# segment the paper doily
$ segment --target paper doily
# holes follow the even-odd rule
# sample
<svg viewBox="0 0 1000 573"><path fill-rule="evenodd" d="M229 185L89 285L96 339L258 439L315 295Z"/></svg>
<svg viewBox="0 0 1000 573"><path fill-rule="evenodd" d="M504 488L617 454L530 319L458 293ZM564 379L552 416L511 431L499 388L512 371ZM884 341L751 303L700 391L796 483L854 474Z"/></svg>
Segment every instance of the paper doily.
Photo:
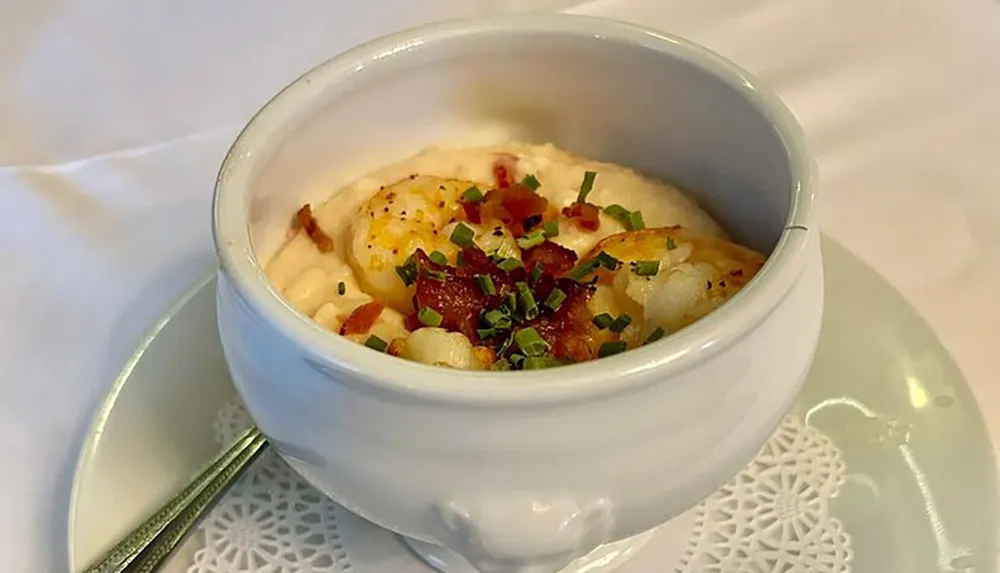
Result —
<svg viewBox="0 0 1000 573"><path fill-rule="evenodd" d="M698 507L696 524L686 553L674 573L849 573L852 556L850 537L839 521L828 514L829 500L837 495L844 480L845 469L840 452L830 439L813 427L804 425L797 416L788 416L752 463ZM348 546L344 547L337 525L339 516L344 510L302 480L270 448L228 492L195 533L202 543L187 573L353 573ZM234 400L219 410L215 425L216 441L224 447L252 423L243 408Z"/></svg>

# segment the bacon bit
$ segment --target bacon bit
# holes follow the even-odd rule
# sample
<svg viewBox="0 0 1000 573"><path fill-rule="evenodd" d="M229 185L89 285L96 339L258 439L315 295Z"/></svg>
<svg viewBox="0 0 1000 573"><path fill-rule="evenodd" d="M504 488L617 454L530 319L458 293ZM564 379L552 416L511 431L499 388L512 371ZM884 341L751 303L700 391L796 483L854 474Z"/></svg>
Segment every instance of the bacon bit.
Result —
<svg viewBox="0 0 1000 573"><path fill-rule="evenodd" d="M487 193L480 209L481 220L498 220L504 223L516 239L526 233L526 224L530 226L531 222L539 223L546 211L548 200L524 186L518 184L512 186L492 190Z"/></svg>
<svg viewBox="0 0 1000 573"><path fill-rule="evenodd" d="M594 204L574 202L562 210L563 215L573 221L577 228L584 231L597 231L600 226L599 210Z"/></svg>
<svg viewBox="0 0 1000 573"><path fill-rule="evenodd" d="M394 338L389 344L386 350L386 353L392 356L396 356L398 357L402 356L403 351L405 347L405 339L401 338Z"/></svg>
<svg viewBox="0 0 1000 573"><path fill-rule="evenodd" d="M340 330L340 335L366 334L371 328L379 317L386 306L384 302L376 300L362 305L358 307L348 316Z"/></svg>
<svg viewBox="0 0 1000 573"><path fill-rule="evenodd" d="M516 166L518 158L515 154L499 154L493 164L493 174L497 187L501 189L511 187L514 183L516 175Z"/></svg>
<svg viewBox="0 0 1000 573"><path fill-rule="evenodd" d="M561 276L572 270L577 260L577 256L575 252L550 241L546 241L537 246L522 251L522 262L529 273L538 265L542 265L544 273L556 276Z"/></svg>
<svg viewBox="0 0 1000 573"><path fill-rule="evenodd" d="M423 327L416 312L404 316L404 326L410 333L418 329Z"/></svg>
<svg viewBox="0 0 1000 573"><path fill-rule="evenodd" d="M317 221L313 215L309 204L305 204L296 214L295 222L307 235L312 241L320 252L326 253L332 251L334 246L333 240L320 228Z"/></svg>
<svg viewBox="0 0 1000 573"><path fill-rule="evenodd" d="M593 317L588 305L589 299L595 290L591 287L581 284L571 279L553 279L545 274L535 286L536 298L543 301L556 286L568 296L558 310L553 313L543 315L527 324L536 329L539 334L552 348L552 353L556 358L569 359L575 362L590 360L596 358L597 345L596 338L597 330L593 323Z"/></svg>
<svg viewBox="0 0 1000 573"><path fill-rule="evenodd" d="M479 224L482 222L481 215L481 203L479 202L460 201L460 205L462 206L466 220L474 224Z"/></svg>

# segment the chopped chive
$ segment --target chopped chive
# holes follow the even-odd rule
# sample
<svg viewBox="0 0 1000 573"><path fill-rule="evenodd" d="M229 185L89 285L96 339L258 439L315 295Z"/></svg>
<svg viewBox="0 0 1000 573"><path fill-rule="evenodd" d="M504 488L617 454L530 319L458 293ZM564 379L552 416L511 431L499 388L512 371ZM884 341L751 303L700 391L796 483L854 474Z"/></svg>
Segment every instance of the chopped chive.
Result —
<svg viewBox="0 0 1000 573"><path fill-rule="evenodd" d="M427 268L423 268L421 272L424 277L440 282L445 282L447 278L445 271Z"/></svg>
<svg viewBox="0 0 1000 573"><path fill-rule="evenodd" d="M503 356L507 351L510 347L513 342L513 336L507 336L496 352L497 356Z"/></svg>
<svg viewBox="0 0 1000 573"><path fill-rule="evenodd" d="M500 371L506 371L511 370L512 364L505 358L501 358L496 361L490 366L491 370Z"/></svg>
<svg viewBox="0 0 1000 573"><path fill-rule="evenodd" d="M346 283L342 281L338 283L337 291L338 289L338 295L344 295L346 292Z"/></svg>
<svg viewBox="0 0 1000 573"><path fill-rule="evenodd" d="M544 302L545 305L553 310L558 310L567 297L566 293L560 289L554 288Z"/></svg>
<svg viewBox="0 0 1000 573"><path fill-rule="evenodd" d="M637 261L633 270L638 276L654 276L659 272L660 262L655 260L650 261Z"/></svg>
<svg viewBox="0 0 1000 573"><path fill-rule="evenodd" d="M546 221L543 225L543 234L546 238L550 238L555 237L559 235L559 226L558 222L553 220L554 221Z"/></svg>
<svg viewBox="0 0 1000 573"><path fill-rule="evenodd" d="M370 335L363 345L380 352L384 352L387 348L388 344L386 341L375 335Z"/></svg>
<svg viewBox="0 0 1000 573"><path fill-rule="evenodd" d="M418 319L422 325L430 327L436 327L440 326L443 320L442 315L429 306L424 306L418 312Z"/></svg>
<svg viewBox="0 0 1000 573"><path fill-rule="evenodd" d="M602 343L598 350L598 357L603 358L624 352L627 349L625 341L613 341Z"/></svg>
<svg viewBox="0 0 1000 573"><path fill-rule="evenodd" d="M596 177L596 172L590 171L585 172L583 180L581 184L577 200L578 203L585 203L588 195L592 191L594 182Z"/></svg>
<svg viewBox="0 0 1000 573"><path fill-rule="evenodd" d="M461 222L457 224L450 237L451 242L462 248L468 247L473 245L475 236L475 231Z"/></svg>
<svg viewBox="0 0 1000 573"><path fill-rule="evenodd" d="M615 319L608 313L602 313L597 315L593 318L593 322L598 328L602 330L608 328L612 323Z"/></svg>
<svg viewBox="0 0 1000 573"><path fill-rule="evenodd" d="M502 270L506 272L512 271L521 266L521 262L516 259L511 257L512 258L505 258L496 263L497 267Z"/></svg>
<svg viewBox="0 0 1000 573"><path fill-rule="evenodd" d="M513 292L509 292L506 296L505 303L509 310L511 314L515 313L518 307L517 302L517 295Z"/></svg>
<svg viewBox="0 0 1000 573"><path fill-rule="evenodd" d="M666 242L666 246L667 250L673 250L677 248L677 245L673 237L668 236Z"/></svg>
<svg viewBox="0 0 1000 573"><path fill-rule="evenodd" d="M604 212L616 220L628 229L628 223L629 211L619 204L613 204L603 208Z"/></svg>
<svg viewBox="0 0 1000 573"><path fill-rule="evenodd" d="M533 191L537 190L541 185L537 178L533 175L529 174L522 180L521 184L529 188Z"/></svg>
<svg viewBox="0 0 1000 573"><path fill-rule="evenodd" d="M531 320L537 317L539 311L535 300L533 294L527 284L523 282L516 283L516 287L525 319Z"/></svg>
<svg viewBox="0 0 1000 573"><path fill-rule="evenodd" d="M492 328L482 328L477 330L477 334L480 340L492 337L498 332Z"/></svg>
<svg viewBox="0 0 1000 573"><path fill-rule="evenodd" d="M548 345L541 337L535 329L531 327L527 327L517 331L514 335L514 340L521 352L527 356L543 356L548 350Z"/></svg>
<svg viewBox="0 0 1000 573"><path fill-rule="evenodd" d="M616 333L620 333L627 327L631 324L633 319L630 315L626 313L621 315L614 320L611 324L609 328L612 332Z"/></svg>
<svg viewBox="0 0 1000 573"><path fill-rule="evenodd" d="M525 359L525 355L515 353L510 355L508 359L515 366L519 366Z"/></svg>
<svg viewBox="0 0 1000 573"><path fill-rule="evenodd" d="M435 250L428 255L428 258L432 261L440 265L444 266L448 265L448 261L447 256L443 253L439 251Z"/></svg>
<svg viewBox="0 0 1000 573"><path fill-rule="evenodd" d="M398 275L406 286L412 285L417 280L418 271L414 255L407 258L403 265L397 266L395 270Z"/></svg>
<svg viewBox="0 0 1000 573"><path fill-rule="evenodd" d="M547 355L545 356L529 356L524 360L523 369L526 370L542 369L560 366L563 365L556 358Z"/></svg>
<svg viewBox="0 0 1000 573"><path fill-rule="evenodd" d="M495 285L490 275L478 274L475 275L475 279L481 291L488 296L492 296L497 293Z"/></svg>
<svg viewBox="0 0 1000 573"><path fill-rule="evenodd" d="M627 226L628 230L640 230L645 229L645 225L641 211L637 210L629 213L628 220L629 222Z"/></svg>
<svg viewBox="0 0 1000 573"><path fill-rule="evenodd" d="M595 259L598 263L605 268L612 271L617 269L620 262L618 259L609 254L604 251L600 251Z"/></svg>
<svg viewBox="0 0 1000 573"><path fill-rule="evenodd" d="M580 262L571 272L570 275L573 279L579 281L583 280L586 276L594 272L601 264L597 258L591 258Z"/></svg>
<svg viewBox="0 0 1000 573"><path fill-rule="evenodd" d="M528 249L539 245L545 242L545 236L543 230L535 230L518 238L517 241L518 245L523 249Z"/></svg>
<svg viewBox="0 0 1000 573"><path fill-rule="evenodd" d="M509 329L512 325L512 318L500 309L494 309L486 312L483 317L484 320L492 329L503 330Z"/></svg>
<svg viewBox="0 0 1000 573"><path fill-rule="evenodd" d="M482 192L475 186L473 186L468 189L462 194L462 200L469 202L479 202L483 200L484 196Z"/></svg>
<svg viewBox="0 0 1000 573"><path fill-rule="evenodd" d="M531 272L529 276L529 282L533 284L537 282L541 278L543 271L542 265L537 265Z"/></svg>
<svg viewBox="0 0 1000 573"><path fill-rule="evenodd" d="M649 344L657 341L661 339L666 333L665 329L661 327L657 327L648 335L643 344Z"/></svg>

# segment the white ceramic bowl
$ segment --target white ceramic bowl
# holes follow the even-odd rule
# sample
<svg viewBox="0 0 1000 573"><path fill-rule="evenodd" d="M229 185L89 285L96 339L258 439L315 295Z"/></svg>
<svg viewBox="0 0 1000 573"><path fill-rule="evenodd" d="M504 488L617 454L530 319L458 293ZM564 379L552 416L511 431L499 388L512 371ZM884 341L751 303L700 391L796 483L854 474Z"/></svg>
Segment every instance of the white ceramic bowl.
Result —
<svg viewBox="0 0 1000 573"><path fill-rule="evenodd" d="M654 527L698 503L750 461L788 409L811 363L818 336L822 305L821 262L811 167L795 120L777 99L736 66L687 41L612 21L572 16L536 14L437 24L395 34L345 52L309 71L270 101L245 128L222 165L216 189L214 228L219 259L219 325L232 375L251 415L290 464L321 490L360 515L395 532L452 549L484 571L553 571L595 547ZM343 183L441 140L487 143L511 138L551 143L582 154L631 166L688 187L739 241L771 255L758 277L718 311L658 343L598 361L548 370L507 373L453 371L406 361L372 351L324 330L289 306L267 283L261 267L282 241L293 212L306 201L321 201Z"/></svg>

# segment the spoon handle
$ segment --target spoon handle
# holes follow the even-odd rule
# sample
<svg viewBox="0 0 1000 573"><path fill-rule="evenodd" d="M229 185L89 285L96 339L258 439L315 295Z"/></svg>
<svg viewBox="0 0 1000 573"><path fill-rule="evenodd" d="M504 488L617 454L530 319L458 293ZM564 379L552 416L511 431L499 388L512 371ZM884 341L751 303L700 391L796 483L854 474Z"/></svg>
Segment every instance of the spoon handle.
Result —
<svg viewBox="0 0 1000 573"><path fill-rule="evenodd" d="M86 569L83 573L152 573L160 566L185 536L200 520L211 506L264 450L268 444L266 437L256 428L251 428L244 433L226 450L221 453L183 489L117 544L98 562Z"/></svg>

